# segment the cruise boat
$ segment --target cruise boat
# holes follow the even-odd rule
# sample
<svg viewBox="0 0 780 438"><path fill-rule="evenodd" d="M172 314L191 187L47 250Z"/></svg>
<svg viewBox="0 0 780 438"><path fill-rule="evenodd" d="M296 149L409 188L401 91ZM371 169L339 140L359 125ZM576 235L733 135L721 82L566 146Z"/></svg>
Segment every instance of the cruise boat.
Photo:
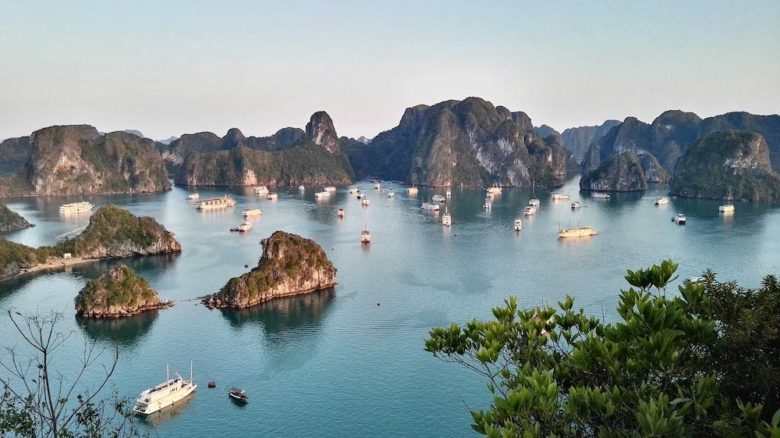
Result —
<svg viewBox="0 0 780 438"><path fill-rule="evenodd" d="M370 205L370 202L368 198L364 196L361 201L361 205L367 207Z"/></svg>
<svg viewBox="0 0 780 438"><path fill-rule="evenodd" d="M666 197L660 197L656 198L654 203L658 206L665 205L669 204L669 199Z"/></svg>
<svg viewBox="0 0 780 438"><path fill-rule="evenodd" d="M246 232L251 231L252 227L252 223L245 221L238 226L230 229L231 232Z"/></svg>
<svg viewBox="0 0 780 438"><path fill-rule="evenodd" d="M499 195L502 193L502 189L499 185L495 184L487 189L486 188L487 193L491 195Z"/></svg>
<svg viewBox="0 0 780 438"><path fill-rule="evenodd" d="M413 186L407 189L408 193L408 194L412 196L417 195L418 191L418 188Z"/></svg>
<svg viewBox="0 0 780 438"><path fill-rule="evenodd" d="M268 188L264 185L260 185L262 186L257 186L254 188L254 192L256 195L263 196L267 195L269 192Z"/></svg>
<svg viewBox="0 0 780 438"><path fill-rule="evenodd" d="M366 229L365 229L361 231L361 237L360 235L361 243L366 244L370 243L371 241L371 236L370 232Z"/></svg>
<svg viewBox="0 0 780 438"><path fill-rule="evenodd" d="M446 198L444 196L437 194L435 195L433 195L432 200L435 202L445 202Z"/></svg>
<svg viewBox="0 0 780 438"><path fill-rule="evenodd" d="M573 210L581 208L582 206L581 202L577 201L576 201L571 204L571 209Z"/></svg>
<svg viewBox="0 0 780 438"><path fill-rule="evenodd" d="M528 205L537 208L540 206L540 200L536 198L533 198L529 200Z"/></svg>
<svg viewBox="0 0 780 438"><path fill-rule="evenodd" d="M235 206L236 202L234 199L226 195L221 197L208 199L199 202L196 206L196 208L202 211L206 211L219 209L230 208Z"/></svg>
<svg viewBox="0 0 780 438"><path fill-rule="evenodd" d="M339 208L337 212L337 216L340 218L344 218L345 214L345 212L344 208Z"/></svg>
<svg viewBox="0 0 780 438"><path fill-rule="evenodd" d="M522 219L519 217L518 217L514 220L513 227L514 231L518 232L521 231L522 227Z"/></svg>
<svg viewBox="0 0 780 438"><path fill-rule="evenodd" d="M199 197L199 193L189 193L187 199L190 200L198 200L200 196Z"/></svg>
<svg viewBox="0 0 780 438"><path fill-rule="evenodd" d="M299 184L298 189L300 192L304 192L305 191L305 187L304 185L300 185Z"/></svg>
<svg viewBox="0 0 780 438"><path fill-rule="evenodd" d="M729 203L728 204L720 205L718 209L719 212L727 214L736 212L735 211L735 207L733 204Z"/></svg>
<svg viewBox="0 0 780 438"><path fill-rule="evenodd" d="M66 204L59 207L59 214L74 214L88 212L94 208L94 204L86 201L79 202Z"/></svg>
<svg viewBox="0 0 780 438"><path fill-rule="evenodd" d="M142 392L131 411L139 415L147 415L151 414L176 403L190 395L198 388L194 383L192 375L192 364L191 366L190 380L183 379L177 372L174 379L169 378L167 365L166 368L166 381Z"/></svg>
<svg viewBox="0 0 780 438"><path fill-rule="evenodd" d="M243 217L247 218L249 217L254 217L263 215L261 209L255 208L257 209L247 209L242 212Z"/></svg>
<svg viewBox="0 0 780 438"><path fill-rule="evenodd" d="M389 198L393 198L395 195L394 191L392 190L391 190L387 192L387 197Z"/></svg>
<svg viewBox="0 0 780 438"><path fill-rule="evenodd" d="M445 210L445 212L442 217L442 222L443 226L451 226L452 222L451 216L448 211L449 210Z"/></svg>
<svg viewBox="0 0 780 438"><path fill-rule="evenodd" d="M330 198L331 194L331 193L327 191L324 191L320 192L316 192L314 196L315 199L318 200L322 200Z"/></svg>
<svg viewBox="0 0 780 438"><path fill-rule="evenodd" d="M593 236L599 234L596 230L588 226L584 226L577 228L565 228L560 230L558 234L558 238L571 238L588 237Z"/></svg>
<svg viewBox="0 0 780 438"><path fill-rule="evenodd" d="M590 196L594 199L599 199L606 200L610 199L610 194L608 193L596 192L592 192Z"/></svg>
<svg viewBox="0 0 780 438"><path fill-rule="evenodd" d="M267 200L276 201L278 198L278 194L274 192L270 192L272 193L268 193L266 197Z"/></svg>
<svg viewBox="0 0 780 438"><path fill-rule="evenodd" d="M679 213L672 217L672 221L679 225L685 225L687 221L687 219L685 215L681 213Z"/></svg>
<svg viewBox="0 0 780 438"><path fill-rule="evenodd" d="M228 394L231 399L238 403L243 404L248 403L248 396L244 390L235 387L230 389Z"/></svg>
<svg viewBox="0 0 780 438"><path fill-rule="evenodd" d="M568 200L570 199L570 195L567 193L554 193L552 196L552 201Z"/></svg>
<svg viewBox="0 0 780 438"><path fill-rule="evenodd" d="M440 210L440 206L438 204L425 202L421 205L422 210L433 211L438 211Z"/></svg>
<svg viewBox="0 0 780 438"><path fill-rule="evenodd" d="M536 214L537 212L537 210L534 206L530 205L529 205L524 208L523 213L526 216L531 216Z"/></svg>
<svg viewBox="0 0 780 438"><path fill-rule="evenodd" d="M324 188L324 191L329 192L336 192L337 190L338 189L334 186L328 186Z"/></svg>

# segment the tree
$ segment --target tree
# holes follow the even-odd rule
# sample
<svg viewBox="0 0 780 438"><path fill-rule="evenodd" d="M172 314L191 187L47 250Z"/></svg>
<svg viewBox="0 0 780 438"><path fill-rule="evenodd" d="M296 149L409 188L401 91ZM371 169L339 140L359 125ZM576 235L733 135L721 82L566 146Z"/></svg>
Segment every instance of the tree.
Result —
<svg viewBox="0 0 780 438"><path fill-rule="evenodd" d="M45 315L23 315L17 312L6 311L13 326L31 352L31 356L25 358L16 348L6 347L4 356L0 358L0 366L8 375L0 378L3 385L3 393L0 397L0 437L7 433L20 436L41 437L61 437L84 436L89 437L118 436L138 436L139 432L126 400L119 399L115 393L104 399L99 398L114 372L119 358L118 345L113 349L107 363L102 365L102 375L92 391L83 386L82 378L89 370L97 367L106 350L98 349L96 343L86 341L80 358L80 365L69 379L56 368L57 352L68 340L71 334L64 334L56 330L63 315L56 313Z"/></svg>
<svg viewBox="0 0 780 438"><path fill-rule="evenodd" d="M712 299L705 288L715 284L713 275L703 284L686 283L679 287L679 296L666 297L666 286L675 279L676 263L666 261L647 269L628 271L625 277L631 287L621 291L617 311L620 321L608 324L574 309L574 300L569 296L555 308L518 309L515 298L506 299L504 306L493 309L493 319L486 321L473 320L462 327L455 324L431 330L424 348L436 357L462 365L485 376L492 399L491 407L471 412L474 430L492 437L537 436L711 436L715 435L771 437L780 436L780 410L767 421L758 397L743 399L732 397L724 382L723 364L713 362L714 348L731 334L732 329L716 320L720 304Z"/></svg>

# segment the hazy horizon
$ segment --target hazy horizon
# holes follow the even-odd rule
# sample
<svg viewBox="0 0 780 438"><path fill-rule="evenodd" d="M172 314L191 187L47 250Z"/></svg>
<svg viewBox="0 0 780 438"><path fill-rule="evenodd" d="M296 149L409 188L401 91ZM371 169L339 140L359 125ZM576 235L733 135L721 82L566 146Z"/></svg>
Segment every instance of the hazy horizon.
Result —
<svg viewBox="0 0 780 438"><path fill-rule="evenodd" d="M477 96L516 111L526 111L536 126L547 124L558 130L632 116L648 122L668 109L682 109L706 117L732 111L771 114L780 113L780 2L758 1L735 3L725 1L657 2L497 2L474 4L467 2L340 2L332 4L302 1L263 4L237 0L216 4L174 1L53 3L0 2L0 56L5 61L0 73L0 138L18 137L52 124L88 123L103 131L136 129L154 140L207 130L222 136L232 126L248 135L265 136L285 126L304 127L311 114L321 109L330 113L339 135L371 137L396 125L406 107Z"/></svg>

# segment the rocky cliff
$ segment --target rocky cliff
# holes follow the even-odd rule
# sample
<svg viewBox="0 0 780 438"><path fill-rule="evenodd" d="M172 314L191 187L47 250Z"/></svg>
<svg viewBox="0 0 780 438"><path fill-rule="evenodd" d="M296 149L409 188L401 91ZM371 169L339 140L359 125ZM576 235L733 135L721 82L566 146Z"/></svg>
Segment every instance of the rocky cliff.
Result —
<svg viewBox="0 0 780 438"><path fill-rule="evenodd" d="M33 248L9 241L0 236L0 280L12 277L18 275L24 270L34 267L40 263L37 251Z"/></svg>
<svg viewBox="0 0 780 438"><path fill-rule="evenodd" d="M595 141L597 141L602 137L613 127L621 123L617 120L608 120L600 125L575 127L566 129L560 134L562 143L568 150L572 152L577 160L582 160L590 145Z"/></svg>
<svg viewBox="0 0 780 438"><path fill-rule="evenodd" d="M210 307L225 308L247 308L280 297L297 295L333 287L336 283L336 270L333 266L320 246L315 242L297 235L276 230L269 238L262 240L263 250L262 256L257 267L239 277L233 278L218 292L203 299L203 303Z"/></svg>
<svg viewBox="0 0 780 438"><path fill-rule="evenodd" d="M157 192L170 189L164 163L153 142L125 132L116 132L101 134L93 127L85 125L50 126L35 132L29 137L6 140L0 148L7 151L14 149L13 158L0 159L0 167L17 166L16 170L0 179L0 196L57 196L91 194L116 194Z"/></svg>
<svg viewBox="0 0 780 438"><path fill-rule="evenodd" d="M761 135L750 132L727 130L705 135L686 151L684 155L677 161L670 186L671 193L685 197L720 199L731 197L736 200L780 202L780 174L772 170L769 148L765 140Z"/></svg>
<svg viewBox="0 0 780 438"><path fill-rule="evenodd" d="M612 155L605 160L593 171L582 177L580 181L580 186L581 190L605 191L642 191L647 189L647 178L644 172L641 160L634 152L623 152L621 153Z"/></svg>
<svg viewBox="0 0 780 438"><path fill-rule="evenodd" d="M548 142L535 132L530 118L523 112L511 112L506 108L475 97L470 97L461 101L445 101L432 106L420 105L406 109L397 127L379 134L368 145L352 144L346 151L359 178L373 177L439 187L463 186L482 187L496 183L505 186L530 187L554 187L562 185L566 178L576 166L570 153L554 141Z"/></svg>
<svg viewBox="0 0 780 438"><path fill-rule="evenodd" d="M23 217L9 209L6 205L0 203L0 232L6 232L28 228L34 226L26 220Z"/></svg>
<svg viewBox="0 0 780 438"><path fill-rule="evenodd" d="M231 129L222 139L211 133L184 135L162 151L177 184L188 186L249 186L262 184L274 186L296 186L300 184L319 186L350 183L352 179L352 168L341 150L332 121L326 112L316 112L311 118L304 131L296 128L285 128L269 137L246 137L236 128Z"/></svg>
<svg viewBox="0 0 780 438"><path fill-rule="evenodd" d="M112 318L130 316L146 311L171 306L172 301L160 301L159 295L148 283L145 279L139 276L129 267L125 265L118 265L111 268L97 279L89 281L84 288L80 290L75 299L75 308L78 316L93 318Z"/></svg>

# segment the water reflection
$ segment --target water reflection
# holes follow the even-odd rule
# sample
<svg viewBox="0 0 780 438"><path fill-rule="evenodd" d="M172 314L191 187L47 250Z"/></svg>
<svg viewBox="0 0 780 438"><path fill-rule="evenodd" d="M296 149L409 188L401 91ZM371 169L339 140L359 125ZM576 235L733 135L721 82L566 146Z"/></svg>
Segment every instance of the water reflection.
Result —
<svg viewBox="0 0 780 438"><path fill-rule="evenodd" d="M97 342L112 343L117 343L121 346L133 346L138 344L150 331L154 323L158 316L158 310L153 310L129 317L101 319L75 317L77 325L84 333L88 337L92 340Z"/></svg>
<svg viewBox="0 0 780 438"><path fill-rule="evenodd" d="M81 265L75 265L72 271L83 277L89 279L94 279L100 276L111 267L118 264L124 264L130 267L139 275L146 278L155 277L174 267L180 255L176 253L159 255L105 260L101 260Z"/></svg>
<svg viewBox="0 0 780 438"><path fill-rule="evenodd" d="M142 417L142 423L153 427L157 427L177 418L185 412L193 399L198 394L194 393L193 394L182 400L172 405L154 413L144 417Z"/></svg>

